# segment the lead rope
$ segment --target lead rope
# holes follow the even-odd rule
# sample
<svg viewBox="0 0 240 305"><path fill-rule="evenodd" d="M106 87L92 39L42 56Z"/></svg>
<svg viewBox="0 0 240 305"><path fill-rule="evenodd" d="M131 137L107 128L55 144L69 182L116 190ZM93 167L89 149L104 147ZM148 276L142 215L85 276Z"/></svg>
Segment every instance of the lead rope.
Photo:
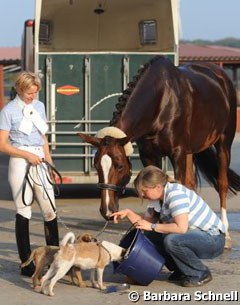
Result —
<svg viewBox="0 0 240 305"><path fill-rule="evenodd" d="M42 160L42 162L47 166L45 167L41 165L36 166L37 174L38 178L41 183L39 183L33 179L33 178L30 173L30 169L32 166L30 163L27 165L26 172L23 183L22 194L22 198L23 204L26 206L31 206L34 200L34 190L31 181L34 183L43 187L43 192L47 197L50 203L53 210L54 211L59 222L67 231L71 231L70 229L64 222L61 218L56 211L56 209L49 195L48 196L48 191L42 178L43 174L42 175L38 173L38 167L40 167L40 171L47 171L46 176L49 183L53 186L54 190L54 195L57 196L59 195L59 188L57 184L56 181L55 177L54 172L59 179L59 183L58 184L62 184L62 179L61 175L54 166L53 166L48 162L46 160ZM25 199L25 194L27 185L28 185L32 193L31 201L28 204Z"/></svg>
<svg viewBox="0 0 240 305"><path fill-rule="evenodd" d="M54 188L57 184L54 178L55 177L53 173L54 173L58 176L60 183L62 183L62 179L61 175L56 169L56 168L46 161L42 159L42 164L39 165L35 165L36 169L37 176L40 182L35 181L31 174L30 170L32 166L31 163L27 165L26 171L23 182L22 191L22 200L24 205L27 206L33 205L32 204L34 200L34 189L30 180L35 184L38 185L42 186L43 190L43 195L45 194L50 203L53 210L56 214L56 209L48 193L48 190L44 181L45 177L45 175L47 180L53 187L55 195L55 196L59 195L59 190L57 187L57 195ZM32 193L32 195L31 199L29 203L26 203L25 198L25 194L27 185L28 185ZM44 176L43 171L47 171L46 172ZM42 165L43 164L47 165L46 166L46 167ZM39 175L39 168L41 173Z"/></svg>
<svg viewBox="0 0 240 305"><path fill-rule="evenodd" d="M103 227L100 231L100 232L95 235L96 240L97 238L97 237L101 235L105 230L109 223L109 221L106 221L104 226Z"/></svg>

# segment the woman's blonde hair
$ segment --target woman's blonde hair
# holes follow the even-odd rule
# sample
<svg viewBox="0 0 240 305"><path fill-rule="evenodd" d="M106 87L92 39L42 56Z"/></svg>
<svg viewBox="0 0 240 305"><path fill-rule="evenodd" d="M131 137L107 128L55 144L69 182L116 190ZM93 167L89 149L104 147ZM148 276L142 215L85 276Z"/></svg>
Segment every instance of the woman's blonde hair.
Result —
<svg viewBox="0 0 240 305"><path fill-rule="evenodd" d="M167 182L173 182L173 179L172 179L158 167L150 165L142 169L138 174L134 181L134 186L138 196L142 198L142 189L145 188L153 188L157 186L159 184L163 186L165 186Z"/></svg>
<svg viewBox="0 0 240 305"><path fill-rule="evenodd" d="M27 72L25 71L21 73L17 79L15 86L17 92L23 92L27 90L31 87L35 85L38 89L38 92L41 88L41 82L39 77L35 74L31 72Z"/></svg>

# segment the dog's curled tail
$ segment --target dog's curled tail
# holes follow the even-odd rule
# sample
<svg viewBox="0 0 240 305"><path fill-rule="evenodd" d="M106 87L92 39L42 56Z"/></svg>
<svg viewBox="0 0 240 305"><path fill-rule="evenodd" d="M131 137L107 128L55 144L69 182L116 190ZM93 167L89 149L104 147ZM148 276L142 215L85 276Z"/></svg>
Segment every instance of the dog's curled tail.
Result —
<svg viewBox="0 0 240 305"><path fill-rule="evenodd" d="M62 240L60 244L60 246L66 246L66 244L70 243L74 243L75 239L75 236L73 232L70 232L66 233Z"/></svg>
<svg viewBox="0 0 240 305"><path fill-rule="evenodd" d="M21 268L23 268L27 266L34 260L35 255L35 251L34 249L31 253L31 254L27 260L28 261L26 261L21 264Z"/></svg>

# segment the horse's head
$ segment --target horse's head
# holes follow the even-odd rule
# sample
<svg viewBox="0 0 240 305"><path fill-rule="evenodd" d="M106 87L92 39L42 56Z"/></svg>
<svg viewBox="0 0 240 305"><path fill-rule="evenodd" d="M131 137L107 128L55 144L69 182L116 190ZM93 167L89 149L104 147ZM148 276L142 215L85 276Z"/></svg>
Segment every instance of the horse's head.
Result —
<svg viewBox="0 0 240 305"><path fill-rule="evenodd" d="M106 220L110 219L112 213L118 211L119 206L118 203L118 198L120 194L122 194L131 177L131 164L128 157L133 151L128 137L120 130L122 138L118 138L109 131L118 130L114 127L108 127L99 131L99 132L95 137L81 133L77 133L82 139L98 148L94 160L94 165L98 173L99 182L98 186L101 190L101 200L100 213Z"/></svg>

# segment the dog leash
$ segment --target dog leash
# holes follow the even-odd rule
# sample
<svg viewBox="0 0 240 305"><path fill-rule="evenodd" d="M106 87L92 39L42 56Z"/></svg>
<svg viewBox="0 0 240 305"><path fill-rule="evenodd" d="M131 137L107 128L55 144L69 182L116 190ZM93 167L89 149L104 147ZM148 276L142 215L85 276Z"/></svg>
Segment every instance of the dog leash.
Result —
<svg viewBox="0 0 240 305"><path fill-rule="evenodd" d="M99 248L99 255L97 263L98 264L101 258L101 248L102 248L108 253L110 262L111 262L112 258L111 254L107 248L102 245L102 242L97 242L99 241L96 242Z"/></svg>
<svg viewBox="0 0 240 305"><path fill-rule="evenodd" d="M68 231L72 231L64 222L58 214L57 213L57 218L59 223Z"/></svg>

